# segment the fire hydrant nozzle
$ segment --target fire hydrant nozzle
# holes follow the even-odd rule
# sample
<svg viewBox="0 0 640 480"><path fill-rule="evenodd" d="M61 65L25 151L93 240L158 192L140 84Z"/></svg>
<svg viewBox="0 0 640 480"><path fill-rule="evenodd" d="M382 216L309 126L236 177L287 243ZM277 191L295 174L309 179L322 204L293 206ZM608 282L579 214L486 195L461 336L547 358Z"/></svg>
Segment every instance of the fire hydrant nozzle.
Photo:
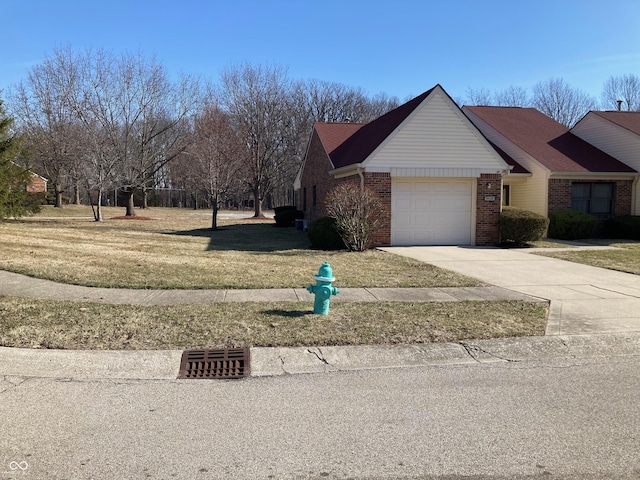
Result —
<svg viewBox="0 0 640 480"><path fill-rule="evenodd" d="M308 285L307 290L315 295L313 314L327 315L329 311L330 299L331 295L337 295L340 291L335 287L331 286L331 283L335 281L331 267L328 262L324 262L320 268L317 275L313 275L317 285Z"/></svg>

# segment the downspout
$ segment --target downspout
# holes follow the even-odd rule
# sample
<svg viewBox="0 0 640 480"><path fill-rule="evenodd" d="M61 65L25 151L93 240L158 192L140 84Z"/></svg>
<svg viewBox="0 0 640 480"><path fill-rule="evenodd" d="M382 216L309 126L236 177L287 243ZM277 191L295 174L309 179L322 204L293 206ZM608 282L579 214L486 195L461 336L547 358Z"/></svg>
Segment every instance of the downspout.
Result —
<svg viewBox="0 0 640 480"><path fill-rule="evenodd" d="M632 208L631 215L638 215L639 212L637 207L638 195L637 191L640 178L640 175L636 175L634 178L632 186Z"/></svg>
<svg viewBox="0 0 640 480"><path fill-rule="evenodd" d="M357 172L360 178L360 185L361 191L364 191L364 181L365 181L363 173L364 171L364 169L359 167L358 169L357 167ZM637 176L636 179L637 181Z"/></svg>

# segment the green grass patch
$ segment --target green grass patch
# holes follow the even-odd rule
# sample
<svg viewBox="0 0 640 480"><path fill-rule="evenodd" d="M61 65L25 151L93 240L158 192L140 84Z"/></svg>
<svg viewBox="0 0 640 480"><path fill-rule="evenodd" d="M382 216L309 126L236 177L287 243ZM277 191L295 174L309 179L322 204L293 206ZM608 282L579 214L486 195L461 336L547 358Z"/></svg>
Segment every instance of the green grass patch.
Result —
<svg viewBox="0 0 640 480"><path fill-rule="evenodd" d="M313 315L311 303L223 303L212 305L135 306L45 300L0 296L0 346L35 348L114 350L217 348L252 346L294 346L414 344L521 336L544 335L548 305L539 302L505 301L430 302L426 303L376 302L334 303L328 316Z"/></svg>

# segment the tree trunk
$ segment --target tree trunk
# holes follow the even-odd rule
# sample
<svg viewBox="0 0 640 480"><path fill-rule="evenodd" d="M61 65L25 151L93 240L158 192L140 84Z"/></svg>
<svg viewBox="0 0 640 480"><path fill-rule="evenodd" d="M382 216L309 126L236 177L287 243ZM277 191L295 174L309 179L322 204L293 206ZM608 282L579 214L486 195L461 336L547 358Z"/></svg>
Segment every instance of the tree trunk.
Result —
<svg viewBox="0 0 640 480"><path fill-rule="evenodd" d="M213 202L212 215L212 219L211 230L217 230L217 219L218 209L217 202Z"/></svg>
<svg viewBox="0 0 640 480"><path fill-rule="evenodd" d="M75 205L79 205L81 204L80 199L80 186L78 181L77 180L74 189L74 203Z"/></svg>
<svg viewBox="0 0 640 480"><path fill-rule="evenodd" d="M103 195L102 189L98 189L97 200L97 204L94 209L94 207L92 203L92 207L94 215L94 220L97 222L102 222L103 220L101 207L102 199L102 193ZM90 202L91 204L91 192L89 192Z"/></svg>
<svg viewBox="0 0 640 480"><path fill-rule="evenodd" d="M55 193L55 207L58 208L62 208L63 206L62 196L63 192L60 184L56 184L54 187Z"/></svg>
<svg viewBox="0 0 640 480"><path fill-rule="evenodd" d="M147 189L145 186L143 189L142 195L143 193L143 201L142 208L144 209L148 209L148 194Z"/></svg>
<svg viewBox="0 0 640 480"><path fill-rule="evenodd" d="M127 199L126 212L125 216L136 216L135 210L134 207L134 190L132 189L127 192L128 197Z"/></svg>
<svg viewBox="0 0 640 480"><path fill-rule="evenodd" d="M264 215L262 211L262 202L260 198L260 193L259 188L254 188L253 192L254 200L254 218L264 218Z"/></svg>

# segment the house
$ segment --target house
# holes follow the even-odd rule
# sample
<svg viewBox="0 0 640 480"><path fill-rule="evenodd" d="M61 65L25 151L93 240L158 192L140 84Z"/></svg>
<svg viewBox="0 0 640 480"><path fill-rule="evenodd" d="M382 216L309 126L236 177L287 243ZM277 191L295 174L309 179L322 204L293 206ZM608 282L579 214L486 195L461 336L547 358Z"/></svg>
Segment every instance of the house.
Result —
<svg viewBox="0 0 640 480"><path fill-rule="evenodd" d="M640 112L618 111L590 111L571 129L571 133L588 142L634 169L640 172ZM636 177L633 186L632 196L633 198L631 211L632 215L640 215L640 183Z"/></svg>
<svg viewBox="0 0 640 480"><path fill-rule="evenodd" d="M29 193L43 193L47 191L47 179L35 173L30 172L30 182L26 186L26 191Z"/></svg>
<svg viewBox="0 0 640 480"><path fill-rule="evenodd" d="M348 182L356 188L367 187L376 194L382 205L380 216L382 224L374 236L376 246L393 245L492 245L499 241L499 221L501 209L502 178L509 173L510 166L449 96L439 84L421 95L367 124L316 123L309 141L305 157L294 186L297 192L297 207L305 212L307 219L313 220L325 214L324 199L331 188L341 182Z"/></svg>
<svg viewBox="0 0 640 480"><path fill-rule="evenodd" d="M617 215L631 214L639 211L634 204L633 191L637 184L640 159L636 156L636 162L624 161L617 151L611 149L608 154L586 135L578 135L576 131L588 131L586 123L572 131L533 108L477 106L465 106L462 110L487 139L506 155L505 160L513 167L509 175L503 179L503 204L525 209L547 216L552 211L570 208L592 214L602 220Z"/></svg>

